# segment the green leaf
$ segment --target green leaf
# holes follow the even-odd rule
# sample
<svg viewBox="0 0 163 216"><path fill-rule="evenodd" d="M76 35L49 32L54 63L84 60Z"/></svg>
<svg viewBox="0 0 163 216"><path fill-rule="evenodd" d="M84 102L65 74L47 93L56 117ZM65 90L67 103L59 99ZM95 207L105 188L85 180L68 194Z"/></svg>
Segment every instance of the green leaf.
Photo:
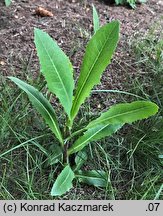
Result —
<svg viewBox="0 0 163 216"><path fill-rule="evenodd" d="M8 6L11 4L11 0L5 0L5 5Z"/></svg>
<svg viewBox="0 0 163 216"><path fill-rule="evenodd" d="M114 133L123 126L120 124L111 125L105 124L99 124L94 127L89 129L85 132L83 136L79 137L75 142L70 148L68 151L68 154L71 154L77 152L81 150L88 144L92 141L100 140L101 138L112 135Z"/></svg>
<svg viewBox="0 0 163 216"><path fill-rule="evenodd" d="M132 8L133 9L137 8L136 7L136 0L127 0L127 2Z"/></svg>
<svg viewBox="0 0 163 216"><path fill-rule="evenodd" d="M146 3L148 1L146 0L139 0L140 3Z"/></svg>
<svg viewBox="0 0 163 216"><path fill-rule="evenodd" d="M146 119L147 118L157 113L158 111L158 107L156 104L149 101L134 101L136 102L129 103L125 103L114 105L106 112L101 115L100 117L88 124L87 129L90 128L91 128L99 124L119 124L132 123L138 120Z"/></svg>
<svg viewBox="0 0 163 216"><path fill-rule="evenodd" d="M61 133L57 122L55 113L53 108L47 99L36 89L32 86L17 78L13 77L9 77L10 79L24 91L26 92L29 98L29 99L33 105L42 116L53 132L60 142L63 144L63 141Z"/></svg>
<svg viewBox="0 0 163 216"><path fill-rule="evenodd" d="M108 175L105 171L97 170L92 170L90 171L78 171L76 175L76 176L79 180L80 182L84 183L98 187L107 187L108 183Z"/></svg>
<svg viewBox="0 0 163 216"><path fill-rule="evenodd" d="M93 23L94 29L94 33L96 33L96 32L100 27L99 17L96 9L94 5L92 5L93 9Z"/></svg>
<svg viewBox="0 0 163 216"><path fill-rule="evenodd" d="M57 145L54 146L56 147L52 146L52 153L48 155L48 164L52 165L58 163L56 162L62 161L63 155L63 153L61 147Z"/></svg>
<svg viewBox="0 0 163 216"><path fill-rule="evenodd" d="M73 73L73 68L71 63L69 59L59 47L55 41L46 33L41 30L37 29L34 30L35 40L35 44L37 49L37 53L40 61L41 67L41 71L44 75L47 82L48 87L50 91L56 95L59 99L69 117L70 117L70 111L72 106L73 90L74 86Z"/></svg>
<svg viewBox="0 0 163 216"><path fill-rule="evenodd" d="M72 188L73 184L72 186L72 181L75 177L74 173L71 169L69 165L67 165L62 171L57 178L52 188L51 193L52 196L59 196L63 194L68 191L68 190Z"/></svg>
<svg viewBox="0 0 163 216"><path fill-rule="evenodd" d="M107 24L99 29L94 35L89 42L87 46L86 51L84 56L80 74L77 86L76 93L74 98L71 112L71 116L72 120L74 119L81 105L89 95L91 90L96 83L97 85L100 81L100 78L102 73L108 65L110 63L111 59L116 47L119 37L119 23L118 21L114 21L108 24Z"/></svg>
<svg viewBox="0 0 163 216"><path fill-rule="evenodd" d="M86 152L85 151L82 151L78 152L78 153L75 158L76 168L75 166L75 171L80 169L86 161L88 157Z"/></svg>
<svg viewBox="0 0 163 216"><path fill-rule="evenodd" d="M113 105L107 112L103 113L100 117L88 124L88 126L84 129L88 130L84 133L84 135L78 138L68 151L69 155L70 154L74 153L84 148L89 142L99 140L104 137L109 136L116 132L119 129L126 123L132 123L138 120L145 119L157 113L158 111L158 106L154 103L147 101L136 101L136 102Z"/></svg>
<svg viewBox="0 0 163 216"><path fill-rule="evenodd" d="M117 5L121 4L125 4L125 0L115 0L115 2Z"/></svg>

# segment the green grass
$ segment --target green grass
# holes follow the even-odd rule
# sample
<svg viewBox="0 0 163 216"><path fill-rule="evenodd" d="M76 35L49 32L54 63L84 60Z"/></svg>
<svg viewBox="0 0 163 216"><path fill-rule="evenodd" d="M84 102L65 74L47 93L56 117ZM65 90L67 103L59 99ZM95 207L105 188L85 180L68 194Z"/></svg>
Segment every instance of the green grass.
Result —
<svg viewBox="0 0 163 216"><path fill-rule="evenodd" d="M163 35L160 26L157 22L157 25L150 29L148 33L142 38L139 37L134 40L131 46L132 52L133 50L135 55L135 59L134 66L136 67L137 71L136 79L131 82L130 91L133 93L151 100L155 102L159 105L159 113L155 116L145 121L137 123L133 126L130 132L131 134L126 136L126 141L131 147L130 159L133 171L135 171L135 175L133 176L135 179L132 189L128 195L133 195L135 199L162 199L163 197L162 184L163 186L163 160L158 156L163 154L163 130L162 132L163 124Z"/></svg>
<svg viewBox="0 0 163 216"><path fill-rule="evenodd" d="M74 189L58 199L156 199L163 199L163 133L163 54L163 47L162 36L160 32L154 28L147 35L142 38L138 37L132 40L131 52L134 60L130 65L135 67L137 71L135 79L128 78L130 84L126 84L126 88L130 95L123 90L121 97L123 101L130 101L135 100L136 95L143 98L149 99L157 103L160 108L157 115L147 120L139 122L125 127L111 138L106 138L98 142L91 143L87 149L89 159L82 169L88 170L92 168L97 169L103 169L109 173L108 183L107 188L103 189L81 184L75 180L74 185ZM49 194L52 186L57 175L60 171L60 165L48 165L47 153L50 153L55 145L56 140L46 126L42 120L29 103L27 97L8 80L4 77L1 77L0 84L0 175L0 199L52 199ZM80 117L75 124L77 128L79 121L81 125L95 114L91 108L91 99L80 111ZM44 84L40 85L41 76L33 82L28 76L28 82L33 83L46 94L49 98L51 97L46 91ZM113 91L114 94L106 92L106 97L114 97L119 99L120 92ZM64 117L59 114L60 107L57 106L57 114L62 123ZM52 98L54 104L56 100Z"/></svg>
<svg viewBox="0 0 163 216"><path fill-rule="evenodd" d="M52 145L54 141L51 135L47 129L45 125L31 108L26 96L13 86L10 86L8 80L4 79L0 81L2 82L1 98L1 104L2 102L0 118L1 123L0 128L0 144L1 142L0 151L0 167L1 165L0 174L0 199L19 199L17 198L25 199L43 199L48 192L46 192L48 187L47 180L49 174L45 168L45 163L47 159L44 153L44 145L48 146ZM41 194L39 188L43 190ZM50 170L51 166L47 169Z"/></svg>

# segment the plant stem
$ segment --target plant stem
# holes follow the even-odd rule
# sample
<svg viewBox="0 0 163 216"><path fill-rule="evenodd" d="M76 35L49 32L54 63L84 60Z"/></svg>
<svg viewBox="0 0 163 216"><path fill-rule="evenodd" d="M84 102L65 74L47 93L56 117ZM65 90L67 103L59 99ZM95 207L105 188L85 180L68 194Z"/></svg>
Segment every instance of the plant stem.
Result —
<svg viewBox="0 0 163 216"><path fill-rule="evenodd" d="M83 128L81 129L77 131L76 131L69 136L66 140L67 141L68 141L75 136L81 133L82 131L83 133L86 129L87 128Z"/></svg>
<svg viewBox="0 0 163 216"><path fill-rule="evenodd" d="M63 162L64 164L68 164L69 163L68 156L67 152L69 147L69 142L67 141L64 146L63 155Z"/></svg>
<svg viewBox="0 0 163 216"><path fill-rule="evenodd" d="M64 136L65 142L63 148L63 162L64 164L68 164L69 162L68 158L68 154L67 151L68 153L69 144L69 140L68 142L67 137L71 136L70 135L70 131L68 125L67 127L67 123L64 129Z"/></svg>

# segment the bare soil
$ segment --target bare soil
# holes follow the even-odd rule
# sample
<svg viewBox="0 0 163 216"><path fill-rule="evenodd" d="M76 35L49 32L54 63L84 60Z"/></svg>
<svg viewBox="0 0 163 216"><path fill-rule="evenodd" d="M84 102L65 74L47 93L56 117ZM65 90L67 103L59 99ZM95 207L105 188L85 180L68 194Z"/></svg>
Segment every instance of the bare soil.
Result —
<svg viewBox="0 0 163 216"><path fill-rule="evenodd" d="M150 0L145 4L138 4L136 10L129 9L128 7L111 5L105 4L104 2L96 0L47 0L35 0L31 1L27 0L13 0L10 7L4 7L4 1L1 0L0 5L0 74L7 75L26 76L29 72L32 76L39 73L39 66L34 44L33 39L33 31L34 27L42 29L50 34L57 41L60 46L69 56L73 63L75 71L78 74L86 44L92 32L92 2L95 6L100 15L101 25L112 20L119 20L121 24L121 35L119 44L115 55L111 65L105 72L102 78L100 88L105 89L123 89L123 83L127 81L127 76L133 76L135 70L129 62L131 62L131 57L128 52L129 43L136 33L140 33L145 34L151 26L161 18L163 10L162 1ZM36 15L35 11L39 5L53 13L54 17L43 17Z"/></svg>

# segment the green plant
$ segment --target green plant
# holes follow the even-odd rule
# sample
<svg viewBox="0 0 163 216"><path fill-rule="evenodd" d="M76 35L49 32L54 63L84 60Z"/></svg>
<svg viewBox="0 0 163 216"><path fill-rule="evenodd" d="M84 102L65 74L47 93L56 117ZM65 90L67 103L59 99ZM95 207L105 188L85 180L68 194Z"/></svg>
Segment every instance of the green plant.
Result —
<svg viewBox="0 0 163 216"><path fill-rule="evenodd" d="M94 5L92 5L93 11L93 24L94 28L93 26L94 32L95 34L96 32L100 27L100 23L98 14L96 9Z"/></svg>
<svg viewBox="0 0 163 216"><path fill-rule="evenodd" d="M163 65L162 67L163 57L163 36L162 31L160 34L159 31L159 27L158 29L155 25L153 28L151 28L147 34L141 38L141 40L138 44L135 37L135 43L132 43L132 47L135 52L136 56L136 58L139 58L142 62L142 66L146 68L147 71L151 72L151 74L162 73ZM156 24L160 27L159 23Z"/></svg>
<svg viewBox="0 0 163 216"><path fill-rule="evenodd" d="M5 5L8 6L11 4L11 0L5 0Z"/></svg>
<svg viewBox="0 0 163 216"><path fill-rule="evenodd" d="M135 61L134 66L136 70L136 74L134 80L131 76L126 84L125 88L129 89L134 94L138 95L156 102L159 106L159 112L154 116L147 120L142 125L139 121L132 127L130 127L130 133L125 138L124 146L129 145L134 149L134 153L131 158L131 166L135 174L133 174L135 181L132 185L132 189L127 191L131 191L133 198L131 199L162 199L163 197L162 183L163 175L162 169L163 161L161 157L163 150L163 133L162 129L163 125L163 81L162 77L163 67L163 42L162 38L161 24L162 20L156 21L158 22L151 23L151 26L146 33L142 35L141 33L136 34L131 40L130 48L129 52ZM124 100L128 100L125 97Z"/></svg>
<svg viewBox="0 0 163 216"><path fill-rule="evenodd" d="M137 1L139 3L144 3L148 0L115 0L116 4L119 5L120 4L121 5L128 4L134 9L136 6Z"/></svg>
<svg viewBox="0 0 163 216"><path fill-rule="evenodd" d="M73 179L76 178L81 182L93 185L98 187L102 187L106 188L108 183L108 173L103 170L92 170L86 171L80 170L87 159L87 155L84 149L90 142L99 140L105 137L110 136L122 127L126 123L132 123L138 120L144 119L157 113L158 109L157 105L149 101L137 101L130 103L118 104L113 106L107 111L103 113L97 118L90 122L85 122L77 131L74 125L75 119L81 106L89 95L93 86L99 83L101 75L110 62L113 54L116 48L119 37L119 21L114 21L94 30L96 32L88 43L81 67L80 75L79 77L74 96L73 95L74 88L73 69L71 62L53 39L46 33L41 30L37 29L34 30L35 43L41 67L41 71L46 79L48 87L51 93L55 94L64 108L65 113L63 112L65 119L64 125L60 124L59 123L54 110L49 101L34 87L15 77L8 77L17 85L26 92L33 105L42 116L58 140L58 144L54 144L53 154L47 154L50 164L60 163L63 167L63 169L55 181L51 191L51 195L54 196L62 195L71 188Z"/></svg>

